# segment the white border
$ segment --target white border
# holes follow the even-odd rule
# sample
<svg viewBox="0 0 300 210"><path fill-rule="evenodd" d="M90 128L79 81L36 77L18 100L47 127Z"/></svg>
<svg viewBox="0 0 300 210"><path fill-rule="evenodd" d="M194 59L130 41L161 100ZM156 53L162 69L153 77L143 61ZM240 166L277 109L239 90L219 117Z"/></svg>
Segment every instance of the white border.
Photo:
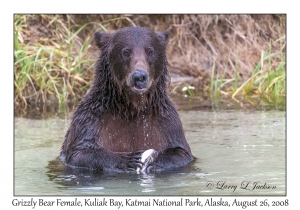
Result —
<svg viewBox="0 0 300 210"><path fill-rule="evenodd" d="M295 209L298 203L299 182L297 178L299 175L299 126L298 122L300 105L299 102L299 62L299 18L296 1L284 1L264 0L240 1L236 0L232 1L195 1L188 0L182 1L161 1L156 0L146 1L129 0L125 1L93 1L87 0L83 1L59 1L55 0L49 1L26 1L16 0L11 2L1 1L1 16L0 20L1 32L1 77L0 88L1 94L4 98L1 102L0 114L1 118L1 159L1 205L3 209L9 209L12 207L13 193L13 139L14 132L13 121L13 25L13 13L57 13L108 13L112 14L121 13L135 13L139 14L152 13L170 13L174 14L183 13L212 13L216 14L221 13L287 13L287 70L287 110L287 156L288 160L287 169L287 197L266 197L269 201L274 200L290 199L288 208ZM256 197L238 197L241 199L248 200ZM225 197L226 200L233 201L235 197ZM58 209L68 209L71 207L55 207ZM210 209L220 209L220 207L210 207ZM117 197L116 199L126 199L123 197ZM261 201L264 197L258 197ZM67 198L71 200L72 196ZM217 200L218 196L213 198ZM56 199L52 197L48 199Z"/></svg>

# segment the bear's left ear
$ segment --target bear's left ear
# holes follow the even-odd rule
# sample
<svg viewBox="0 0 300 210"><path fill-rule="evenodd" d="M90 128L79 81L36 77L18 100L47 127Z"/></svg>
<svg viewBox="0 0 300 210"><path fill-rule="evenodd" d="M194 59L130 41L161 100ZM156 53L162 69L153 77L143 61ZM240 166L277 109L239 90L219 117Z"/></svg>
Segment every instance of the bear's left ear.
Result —
<svg viewBox="0 0 300 210"><path fill-rule="evenodd" d="M168 31L164 31L162 32L158 32L157 35L161 43L165 48L168 43L168 39L169 35Z"/></svg>
<svg viewBox="0 0 300 210"><path fill-rule="evenodd" d="M101 48L108 43L111 37L111 34L107 33L100 32L96 32L94 35L94 40L96 44L99 49L103 49Z"/></svg>

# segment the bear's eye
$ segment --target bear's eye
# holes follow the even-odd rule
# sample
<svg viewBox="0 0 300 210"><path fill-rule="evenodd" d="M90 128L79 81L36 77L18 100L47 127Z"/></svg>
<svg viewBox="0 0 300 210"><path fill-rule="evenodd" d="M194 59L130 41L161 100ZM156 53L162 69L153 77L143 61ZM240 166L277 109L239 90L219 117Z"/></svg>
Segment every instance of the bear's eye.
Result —
<svg viewBox="0 0 300 210"><path fill-rule="evenodd" d="M152 47L149 47L145 49L147 55L149 56L153 56L154 55L154 51Z"/></svg>
<svg viewBox="0 0 300 210"><path fill-rule="evenodd" d="M128 49L123 49L122 52L123 57L126 58L130 57L131 53L132 52Z"/></svg>

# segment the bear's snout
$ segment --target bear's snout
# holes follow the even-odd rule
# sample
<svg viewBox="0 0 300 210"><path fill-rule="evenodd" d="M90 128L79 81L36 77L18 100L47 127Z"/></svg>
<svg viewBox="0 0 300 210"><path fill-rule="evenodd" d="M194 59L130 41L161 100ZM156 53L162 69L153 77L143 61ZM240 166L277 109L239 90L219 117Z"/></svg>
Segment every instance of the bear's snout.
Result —
<svg viewBox="0 0 300 210"><path fill-rule="evenodd" d="M140 70L138 69L133 72L131 76L131 86L133 89L135 91L139 93L145 92L147 89L148 77L149 77L147 72L144 70Z"/></svg>

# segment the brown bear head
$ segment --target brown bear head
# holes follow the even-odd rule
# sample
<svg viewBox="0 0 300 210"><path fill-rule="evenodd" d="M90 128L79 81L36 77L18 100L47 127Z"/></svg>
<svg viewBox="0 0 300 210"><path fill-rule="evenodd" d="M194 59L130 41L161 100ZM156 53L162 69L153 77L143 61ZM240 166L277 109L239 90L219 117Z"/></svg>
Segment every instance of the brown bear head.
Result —
<svg viewBox="0 0 300 210"><path fill-rule="evenodd" d="M159 80L165 72L166 58L165 51L168 40L168 32L155 33L149 29L140 27L129 27L118 30L114 33L108 34L110 33L95 32L95 43L103 52L107 51L107 55L108 63L114 83L119 87L119 90L128 92L128 91L139 94L147 93L151 87L155 89Z"/></svg>

